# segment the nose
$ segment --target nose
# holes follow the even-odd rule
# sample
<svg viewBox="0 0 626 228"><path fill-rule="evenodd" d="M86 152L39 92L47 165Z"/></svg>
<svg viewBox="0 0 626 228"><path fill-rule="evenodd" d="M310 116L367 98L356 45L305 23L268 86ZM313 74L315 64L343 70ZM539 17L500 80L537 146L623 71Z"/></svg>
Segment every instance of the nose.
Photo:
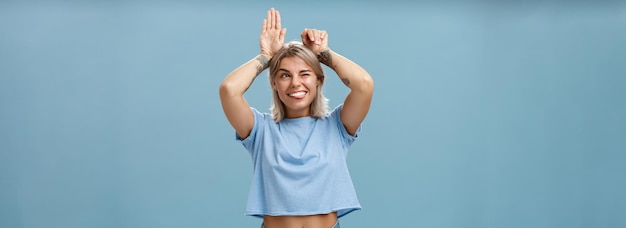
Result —
<svg viewBox="0 0 626 228"><path fill-rule="evenodd" d="M296 87L300 86L302 83L302 78L299 76L293 76L291 82L291 86L295 88Z"/></svg>

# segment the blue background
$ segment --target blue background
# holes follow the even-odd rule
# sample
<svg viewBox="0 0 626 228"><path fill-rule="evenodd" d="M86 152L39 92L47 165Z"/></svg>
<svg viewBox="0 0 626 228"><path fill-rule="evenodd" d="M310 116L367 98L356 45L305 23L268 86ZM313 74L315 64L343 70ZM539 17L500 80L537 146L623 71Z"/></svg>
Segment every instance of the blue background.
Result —
<svg viewBox="0 0 626 228"><path fill-rule="evenodd" d="M258 53L258 35L267 8L277 7L281 12L288 40L297 40L304 27L328 30L331 48L364 66L376 80L375 97L361 135L350 151L349 165L364 210L348 215L341 221L344 227L626 227L626 3L617 1L505 1L445 2L363 1L229 1L221 3L198 1L1 1L0 14L0 227L258 227L261 220L243 216L252 167L249 155L234 138L234 132L222 114L217 87L226 74ZM270 90L264 73L246 94L251 105L266 111L270 102ZM341 102L348 91L329 69L325 91L333 108Z"/></svg>

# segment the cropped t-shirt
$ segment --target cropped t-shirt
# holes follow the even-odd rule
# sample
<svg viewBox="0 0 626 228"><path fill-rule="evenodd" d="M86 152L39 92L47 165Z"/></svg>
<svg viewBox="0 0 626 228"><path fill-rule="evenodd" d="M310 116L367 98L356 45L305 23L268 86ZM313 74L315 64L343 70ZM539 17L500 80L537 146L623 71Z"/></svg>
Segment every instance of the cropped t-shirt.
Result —
<svg viewBox="0 0 626 228"><path fill-rule="evenodd" d="M251 185L248 196L246 215L260 217L264 215L304 215L323 214L335 212L341 217L353 211L361 209L349 172L346 161L348 149L357 138L360 128L354 136L348 134L340 119L341 104L323 118L305 117L289 119L284 119L276 123L270 114L262 113L251 107L254 114L254 126L246 140L236 135L236 139L240 141L250 154L253 162L253 173Z"/></svg>

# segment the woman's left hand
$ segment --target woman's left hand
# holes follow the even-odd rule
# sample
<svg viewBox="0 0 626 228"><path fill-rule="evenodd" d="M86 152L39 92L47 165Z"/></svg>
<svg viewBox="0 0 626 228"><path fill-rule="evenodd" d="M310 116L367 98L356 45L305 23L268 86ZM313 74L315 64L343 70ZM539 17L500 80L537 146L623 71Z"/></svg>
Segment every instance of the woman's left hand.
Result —
<svg viewBox="0 0 626 228"><path fill-rule="evenodd" d="M319 55L322 51L330 49L328 47L328 35L326 31L325 30L309 29L303 29L305 30L301 33L302 43L317 55Z"/></svg>

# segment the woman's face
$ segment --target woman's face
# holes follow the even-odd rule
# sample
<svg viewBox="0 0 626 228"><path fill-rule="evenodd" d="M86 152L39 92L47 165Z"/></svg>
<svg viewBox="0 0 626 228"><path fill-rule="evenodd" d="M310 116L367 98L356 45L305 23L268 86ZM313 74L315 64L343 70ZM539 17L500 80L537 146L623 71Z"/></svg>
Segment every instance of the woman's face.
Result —
<svg viewBox="0 0 626 228"><path fill-rule="evenodd" d="M275 75L273 75L272 85L272 89L277 92L280 99L285 104L285 114L286 118L295 118L307 116L310 116L310 106L312 102L317 95L317 87L321 84L312 68L301 59L297 57L286 57L281 60Z"/></svg>

